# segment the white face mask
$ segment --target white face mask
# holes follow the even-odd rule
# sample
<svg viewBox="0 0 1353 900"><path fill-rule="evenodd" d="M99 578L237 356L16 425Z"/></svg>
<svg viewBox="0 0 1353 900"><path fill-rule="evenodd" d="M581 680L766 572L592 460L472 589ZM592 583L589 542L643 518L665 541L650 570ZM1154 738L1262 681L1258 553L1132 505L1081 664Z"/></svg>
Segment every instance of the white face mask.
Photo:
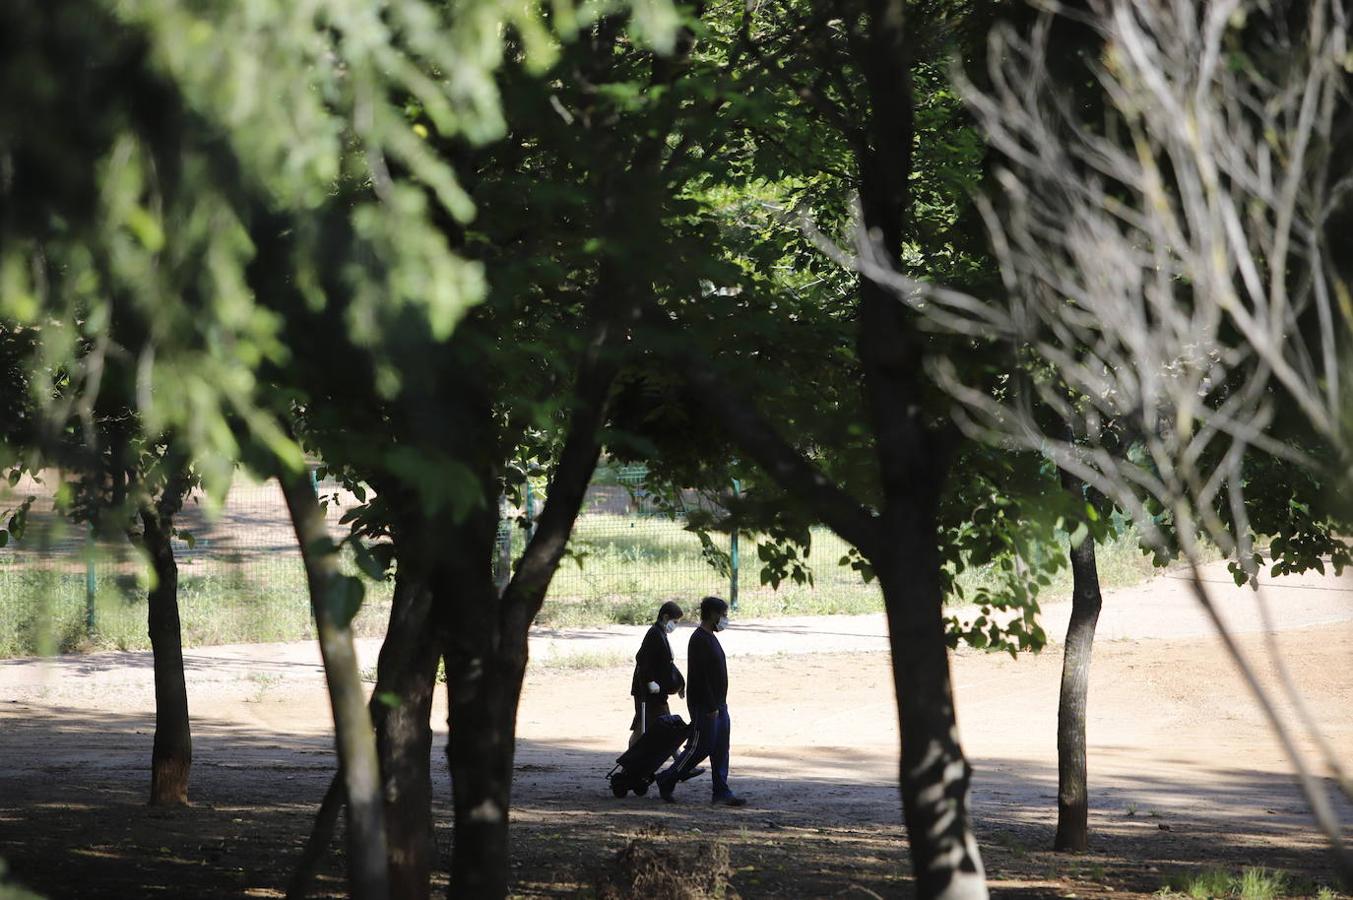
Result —
<svg viewBox="0 0 1353 900"><path fill-rule="evenodd" d="M663 624L663 628L667 634L673 633L676 627L676 621L668 621Z"/></svg>
<svg viewBox="0 0 1353 900"><path fill-rule="evenodd" d="M725 630L728 626L728 620L727 616L722 616L716 624L714 629L716 632Z"/></svg>

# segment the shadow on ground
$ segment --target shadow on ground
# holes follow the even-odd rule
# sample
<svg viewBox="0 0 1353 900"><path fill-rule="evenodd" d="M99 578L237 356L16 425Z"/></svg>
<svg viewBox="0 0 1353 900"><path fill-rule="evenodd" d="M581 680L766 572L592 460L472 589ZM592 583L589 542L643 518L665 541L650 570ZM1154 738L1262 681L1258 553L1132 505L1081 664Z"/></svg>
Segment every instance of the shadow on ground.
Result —
<svg viewBox="0 0 1353 900"><path fill-rule="evenodd" d="M50 708L0 710L0 852L18 881L53 898L278 896L334 769L331 747L326 737L278 734L213 720L195 721L194 806L160 811L144 806L153 719ZM729 845L735 889L744 897L910 896L910 882L897 791L893 784L760 775L735 769L735 786L753 802L745 809L712 808L705 779L685 784L674 805L653 796L614 799L603 778L611 756L561 743L522 742L518 752L514 810L513 892L522 896L573 896L588 889L599 867L631 839L672 847L717 839ZM1094 853L1071 857L1050 854L1056 772L1019 760L979 760L974 802L993 889L998 896L1043 897L1150 894L1176 870L1215 865L1266 865L1325 879L1325 858L1289 778L1241 769L1208 772L1207 788L1185 804L1164 802L1181 794L1179 785L1144 776L1130 786L1107 788L1096 796ZM439 753L434 756L439 844L444 856L450 851L448 776ZM317 896L343 895L341 848L337 840L321 874ZM783 763L793 762L795 749L785 748Z"/></svg>

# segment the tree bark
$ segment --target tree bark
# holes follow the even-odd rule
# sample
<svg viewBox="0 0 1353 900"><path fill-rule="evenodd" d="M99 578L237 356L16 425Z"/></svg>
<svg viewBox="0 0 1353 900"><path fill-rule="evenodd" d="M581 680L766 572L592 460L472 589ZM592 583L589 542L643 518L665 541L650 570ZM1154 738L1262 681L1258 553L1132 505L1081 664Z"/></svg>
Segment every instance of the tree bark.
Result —
<svg viewBox="0 0 1353 900"><path fill-rule="evenodd" d="M606 419L611 389L620 367L611 353L626 323L636 315L638 301L632 301L598 323L581 360L573 394L574 409L541 515L512 577L500 596L493 580L492 553L498 525L496 505L488 488L494 481L485 476L485 501L466 517L460 531L454 563L441 579L443 589L457 594L438 603L442 609L456 609L456 627L448 630L446 660L450 734L448 750L456 818L449 896L505 897L508 889L509 840L508 821L515 742L516 716L529 653L529 627L538 613L563 555L601 452L600 431ZM606 298L609 279L602 279L600 295Z"/></svg>
<svg viewBox="0 0 1353 900"><path fill-rule="evenodd" d="M387 835L391 896L402 898L429 897L431 873L436 857L431 810L430 760L432 736L430 717L441 638L435 631L430 593L424 575L401 574L396 575L391 617L378 662L377 684L368 705L373 720L380 763ZM307 896L344 804L342 771L336 774L320 805L309 837L289 883L286 896L291 900Z"/></svg>
<svg viewBox="0 0 1353 900"><path fill-rule="evenodd" d="M152 646L156 711L156 722L152 754L150 806L179 806L187 804L192 751L192 745L182 648L181 629L177 596L177 566L171 542L173 512L165 515L159 510L147 508L140 513L143 525L142 542L150 558L156 582L148 594L148 630ZM165 493L178 489L171 483Z"/></svg>
<svg viewBox="0 0 1353 900"><path fill-rule="evenodd" d="M509 864L508 818L514 757L516 716L528 658L529 630L560 562L600 454L599 432L606 416L608 398L618 367L606 350L616 331L614 324L602 322L580 365L573 416L535 533L502 595L497 594L492 573L492 549L498 528L495 505L488 501L466 518L454 544L459 548L452 566L439 578L442 589L457 595L439 604L457 612L456 628L448 630L446 659L450 734L447 750L453 785L455 828L449 896L497 898L507 896Z"/></svg>
<svg viewBox="0 0 1353 900"><path fill-rule="evenodd" d="M332 779L320 804L309 838L294 869L285 894L287 900L300 900L308 895L317 869L332 836L344 804L343 776L341 770Z"/></svg>
<svg viewBox="0 0 1353 900"><path fill-rule="evenodd" d="M483 503L465 519L454 568L442 585L459 596L438 606L457 611L456 627L448 630L446 660L450 734L448 746L456 820L449 896L500 898L507 895L509 864L508 822L518 706L529 653L529 628L539 611L565 550L601 452L600 432L605 423L625 337L649 300L649 284L629 271L636 261L603 259L592 293L597 318L577 367L568 429L535 530L506 586L498 593L493 579L492 552L497 530L496 480L490 477L491 463L482 462ZM608 180L602 199L606 228L618 247L634 233L642 233L644 220L658 221L659 207L634 201L657 175L675 110L673 106L665 126L648 134ZM684 71L695 34L683 28L672 56L654 60L653 84L670 84Z"/></svg>
<svg viewBox="0 0 1353 900"><path fill-rule="evenodd" d="M396 576L390 624L378 659L377 682L370 706L375 725L388 845L388 858L391 895L400 898L427 898L430 893L430 879L436 856L431 805L430 763L432 740L430 720L441 642L434 625L432 597L422 573L402 561Z"/></svg>
<svg viewBox="0 0 1353 900"><path fill-rule="evenodd" d="M337 750L347 798L349 873L352 895L359 900L385 900L389 895L387 848L379 764L374 731L361 682L350 623L355 610L350 602L353 581L340 572L337 548L329 535L314 490L304 471L278 476L302 553L334 718Z"/></svg>
<svg viewBox="0 0 1353 900"><path fill-rule="evenodd" d="M918 898L986 898L984 869L970 822L969 792L972 770L962 752L958 734L942 609L937 530L932 514L922 508L899 518L890 543L894 550L873 560L884 598L901 737L899 781Z"/></svg>
<svg viewBox="0 0 1353 900"><path fill-rule="evenodd" d="M448 691L454 703L449 718L451 732L447 751L452 780L455 824L449 897L496 898L507 897L510 851L508 822L515 744L515 719L524 669L498 657L475 656L461 661L454 683L448 678Z"/></svg>
<svg viewBox="0 0 1353 900"><path fill-rule="evenodd" d="M952 900L987 897L985 873L968 812L970 769L959 744L942 610L943 596L935 512L948 464L946 451L924 417L923 349L903 303L874 279L862 275L859 282L860 310L858 343L883 492L879 524L882 548L869 559L880 579L888 618L901 736L901 791L918 897ZM859 37L857 55L869 96L866 139L857 143L861 216L867 250L886 266L901 267L901 245L909 223L914 114L910 65L912 57L905 0L866 0L867 27Z"/></svg>
<svg viewBox="0 0 1353 900"><path fill-rule="evenodd" d="M470 515L455 534L456 559L438 574L434 589L448 595L437 603L456 612L455 627L447 630L446 658L449 736L446 750L451 777L455 819L449 897L494 898L507 896L509 864L508 815L514 752L516 702L526 664L513 665L500 647L499 600L492 578L491 548L496 532L496 516L480 512Z"/></svg>
<svg viewBox="0 0 1353 900"><path fill-rule="evenodd" d="M1088 794L1086 744L1086 720L1092 648L1102 601L1096 563L1095 542L1088 535L1078 547L1071 548L1069 556L1073 577L1072 609L1064 647L1058 718L1058 820L1054 849L1058 851L1084 851L1088 849Z"/></svg>

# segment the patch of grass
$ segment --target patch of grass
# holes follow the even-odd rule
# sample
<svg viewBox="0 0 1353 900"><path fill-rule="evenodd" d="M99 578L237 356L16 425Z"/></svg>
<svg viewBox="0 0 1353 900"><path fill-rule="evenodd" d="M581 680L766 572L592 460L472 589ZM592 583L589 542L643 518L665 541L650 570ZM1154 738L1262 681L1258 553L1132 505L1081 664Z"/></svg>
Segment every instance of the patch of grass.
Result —
<svg viewBox="0 0 1353 900"><path fill-rule="evenodd" d="M1280 870L1268 870L1261 867L1244 869L1240 878L1239 895L1243 900L1268 900L1286 895L1288 886L1288 875Z"/></svg>
<svg viewBox="0 0 1353 900"><path fill-rule="evenodd" d="M10 880L8 865L3 858L0 858L0 900L41 900L41 895L30 891Z"/></svg>
<svg viewBox="0 0 1353 900"><path fill-rule="evenodd" d="M660 517L593 515L580 520L570 544L572 558L566 560L555 577L537 623L549 627L589 627L607 624L643 624L651 621L660 603L673 599L690 609L707 593L729 596L729 578L715 571L705 559L698 538L673 521ZM855 571L837 564L849 547L828 529L814 528L808 562L814 577L814 585L781 584L778 589L759 584L759 568L753 536L743 536L738 616L767 619L785 615L853 615L883 612L882 598L876 584L863 584ZM1134 529L1096 547L1102 588L1109 589L1139 584L1158 574L1149 557L1141 552ZM956 579L963 596L972 597L981 589L998 590L1003 577L994 566L967 568ZM1038 595L1043 604L1069 599L1073 576L1064 565ZM1064 539L1051 553L1066 554L1068 545Z"/></svg>
<svg viewBox="0 0 1353 900"><path fill-rule="evenodd" d="M622 651L581 651L581 652L553 656L537 662L533 660L531 664L542 669L566 670L573 671L614 668L631 665L633 661L633 656Z"/></svg>
<svg viewBox="0 0 1353 900"><path fill-rule="evenodd" d="M1310 891L1294 883L1286 872L1259 867L1246 867L1238 873L1217 867L1175 877L1156 894L1163 898L1189 898L1193 900L1221 900L1226 897L1241 900L1267 900L1295 896L1311 896Z"/></svg>
<svg viewBox="0 0 1353 900"><path fill-rule="evenodd" d="M251 700L255 703L261 703L265 698L270 688L280 683L281 679L279 675L271 673L251 673L247 678L256 685L256 689L255 694Z"/></svg>
<svg viewBox="0 0 1353 900"><path fill-rule="evenodd" d="M545 627L584 628L610 624L648 624L663 601L677 600L691 618L702 595L730 596L729 576L710 565L698 537L666 517L595 513L580 518L570 543L571 555L557 572L536 623ZM86 576L82 558L69 554L46 556L12 547L0 552L0 658L99 649L148 650L145 566L125 549L101 555L96 564L95 628L86 628ZM214 556L188 555L180 562L179 594L184 646L312 640L314 636L307 589L299 556L290 552ZM856 572L837 563L849 548L827 529L814 528L807 561L815 578L812 585L785 582L777 589L760 583L755 537L742 536L738 617L769 618L787 615L853 615L883 612L877 584L864 585ZM1156 573L1131 532L1099 546L1096 558L1104 588L1138 584ZM366 582L367 598L353 626L360 637L383 635L391 601L392 584ZM965 569L957 580L965 596L1002 584L1002 576L990 566ZM1044 604L1069 598L1072 578L1065 566L1038 595ZM513 554L521 552L520 528L513 534ZM350 559L344 568L357 571ZM726 549L726 538L715 538Z"/></svg>
<svg viewBox="0 0 1353 900"><path fill-rule="evenodd" d="M608 624L645 624L652 621L658 607L666 600L678 601L692 614L700 598L711 593L728 598L731 578L709 565L698 537L684 529L682 524L659 516L596 515L580 519L570 543L571 557L563 561L536 623L549 627L587 627ZM876 585L864 585L854 571L837 565L848 547L828 529L813 529L809 558L814 585L781 584L779 590L760 584L755 539L746 535L741 539L742 562L739 580L739 617L881 613L882 601Z"/></svg>
<svg viewBox="0 0 1353 900"><path fill-rule="evenodd" d="M1017 835L1005 832L997 832L990 838L991 842L1005 850L1018 859L1029 855L1030 849Z"/></svg>
<svg viewBox="0 0 1353 900"><path fill-rule="evenodd" d="M149 650L147 629L147 583L136 562L109 557L95 565L94 628L87 627L87 576L83 566L30 555L0 557L0 658L102 650ZM184 647L239 643L284 642L315 638L307 586L299 558L284 556L230 561L184 560L179 570L179 602ZM382 636L388 619L392 585L366 581L366 600L353 625L357 636Z"/></svg>

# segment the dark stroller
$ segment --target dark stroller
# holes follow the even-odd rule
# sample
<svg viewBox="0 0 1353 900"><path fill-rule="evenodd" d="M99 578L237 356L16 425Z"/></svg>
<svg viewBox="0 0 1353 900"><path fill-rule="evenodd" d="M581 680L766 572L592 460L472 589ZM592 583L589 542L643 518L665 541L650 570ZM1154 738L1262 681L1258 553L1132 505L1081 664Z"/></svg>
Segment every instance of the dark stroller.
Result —
<svg viewBox="0 0 1353 900"><path fill-rule="evenodd" d="M657 771L691 735L692 727L679 716L673 714L658 717L651 728L630 748L617 759L616 765L607 775L614 796L623 797L631 790L637 795L645 795L653 782Z"/></svg>

